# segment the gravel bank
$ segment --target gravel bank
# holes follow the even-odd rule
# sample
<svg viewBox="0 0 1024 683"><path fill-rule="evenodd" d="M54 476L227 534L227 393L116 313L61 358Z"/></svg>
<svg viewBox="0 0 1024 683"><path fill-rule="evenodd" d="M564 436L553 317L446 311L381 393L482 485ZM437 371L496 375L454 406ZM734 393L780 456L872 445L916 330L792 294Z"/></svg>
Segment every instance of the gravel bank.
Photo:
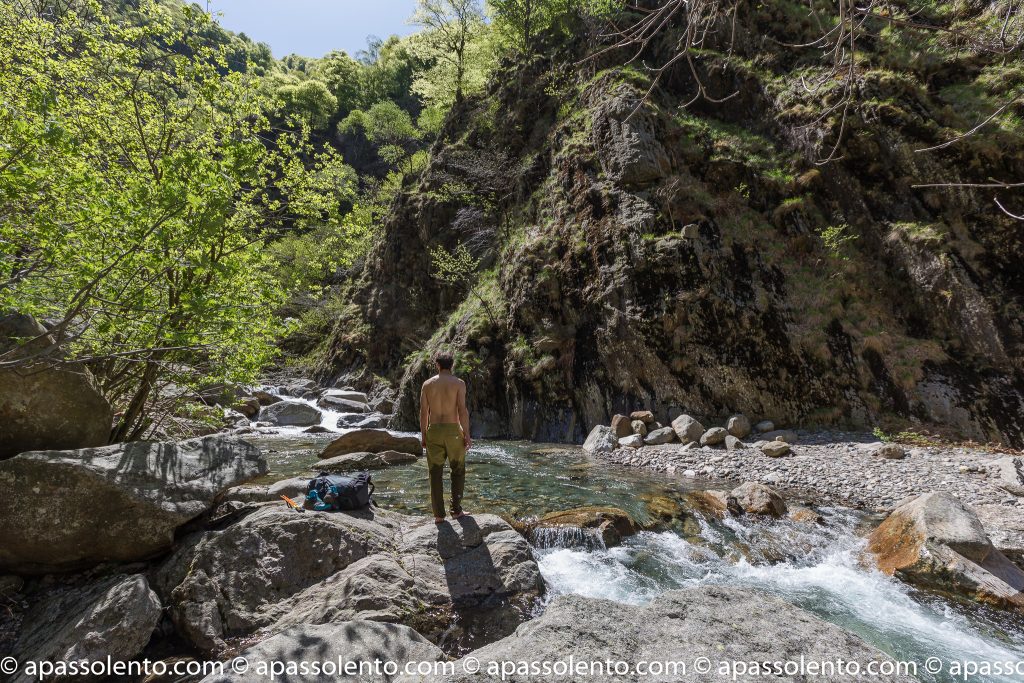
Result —
<svg viewBox="0 0 1024 683"><path fill-rule="evenodd" d="M1002 505L1024 511L1024 500L994 486L995 471L990 464L1007 455L980 449L953 447L907 447L908 456L900 460L888 460L871 454L882 443L871 434L843 432L822 433L797 431L798 438L788 456L771 458L750 445L743 449L728 451L720 447L703 447L684 449L678 443L632 449L624 448L594 456L613 463L665 472L679 476L740 482L757 481L781 489L811 496L816 504L836 504L881 512L889 511L901 500L911 495L937 491L948 491L971 506Z"/></svg>

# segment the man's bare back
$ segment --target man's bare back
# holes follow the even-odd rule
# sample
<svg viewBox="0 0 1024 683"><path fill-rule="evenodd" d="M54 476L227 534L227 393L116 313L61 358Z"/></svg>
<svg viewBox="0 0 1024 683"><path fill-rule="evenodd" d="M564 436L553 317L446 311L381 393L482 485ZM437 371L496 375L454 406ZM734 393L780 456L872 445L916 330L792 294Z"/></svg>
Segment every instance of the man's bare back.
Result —
<svg viewBox="0 0 1024 683"><path fill-rule="evenodd" d="M453 375L448 371L441 369L438 374L425 381L421 389L420 401L421 405L420 418L424 447L426 443L426 431L429 425L438 424L460 424L466 449L471 446L468 409L466 405L466 383Z"/></svg>

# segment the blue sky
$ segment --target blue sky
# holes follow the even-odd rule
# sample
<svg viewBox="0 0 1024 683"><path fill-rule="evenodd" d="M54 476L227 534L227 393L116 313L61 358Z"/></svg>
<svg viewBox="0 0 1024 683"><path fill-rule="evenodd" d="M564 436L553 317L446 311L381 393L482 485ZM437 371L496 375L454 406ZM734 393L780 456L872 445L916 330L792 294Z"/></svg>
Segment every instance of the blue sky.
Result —
<svg viewBox="0 0 1024 683"><path fill-rule="evenodd" d="M365 47L367 36L374 35L384 38L392 34L407 35L416 29L407 23L415 8L416 0L209 0L210 11L221 14L217 20L227 29L237 32L243 32L255 41L268 43L275 57L279 58L292 53L310 57L319 57L334 49L344 50L352 54ZM203 8L206 4L206 0L195 0Z"/></svg>

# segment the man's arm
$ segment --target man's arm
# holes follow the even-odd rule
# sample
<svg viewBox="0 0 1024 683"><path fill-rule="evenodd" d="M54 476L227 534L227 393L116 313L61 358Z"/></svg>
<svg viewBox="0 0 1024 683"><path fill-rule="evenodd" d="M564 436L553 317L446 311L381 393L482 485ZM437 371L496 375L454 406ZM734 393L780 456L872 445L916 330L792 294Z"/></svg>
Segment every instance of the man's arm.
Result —
<svg viewBox="0 0 1024 683"><path fill-rule="evenodd" d="M425 449L426 445L426 434L429 423L429 405L426 399L426 384L421 388L420 401L420 418L421 440L421 444Z"/></svg>
<svg viewBox="0 0 1024 683"><path fill-rule="evenodd" d="M472 441L470 434L469 415L466 403L466 386L465 382L460 382L457 398L457 404L459 419L463 434L464 445L467 450L471 447Z"/></svg>

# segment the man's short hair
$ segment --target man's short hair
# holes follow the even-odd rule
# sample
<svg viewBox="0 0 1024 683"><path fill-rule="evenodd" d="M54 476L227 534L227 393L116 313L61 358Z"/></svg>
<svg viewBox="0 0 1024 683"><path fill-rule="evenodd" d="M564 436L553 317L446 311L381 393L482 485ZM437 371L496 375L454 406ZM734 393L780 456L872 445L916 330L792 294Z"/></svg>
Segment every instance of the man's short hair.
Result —
<svg viewBox="0 0 1024 683"><path fill-rule="evenodd" d="M454 363L454 354L449 351L439 351L434 355L434 360L439 367L444 370L451 370Z"/></svg>

